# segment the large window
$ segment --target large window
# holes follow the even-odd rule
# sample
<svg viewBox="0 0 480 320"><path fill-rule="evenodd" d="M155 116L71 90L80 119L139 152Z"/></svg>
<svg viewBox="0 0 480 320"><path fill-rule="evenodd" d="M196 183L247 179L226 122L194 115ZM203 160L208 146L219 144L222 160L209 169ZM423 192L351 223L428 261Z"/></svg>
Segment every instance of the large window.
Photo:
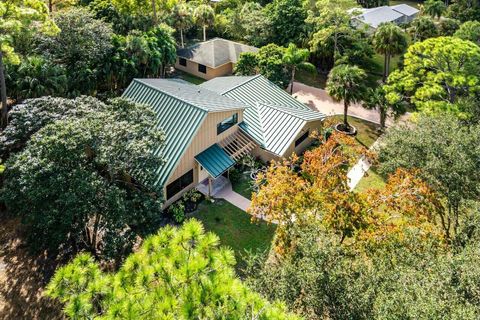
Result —
<svg viewBox="0 0 480 320"><path fill-rule="evenodd" d="M187 60L184 58L179 58L179 65L183 66L187 66Z"/></svg>
<svg viewBox="0 0 480 320"><path fill-rule="evenodd" d="M295 147L296 147L302 143L303 141L307 139L309 135L309 131L307 130L304 134L295 141Z"/></svg>
<svg viewBox="0 0 480 320"><path fill-rule="evenodd" d="M183 175L179 178L168 185L166 189L167 189L167 199L169 199L173 197L173 196L177 194L192 183L193 183L194 178L193 177L193 169Z"/></svg>
<svg viewBox="0 0 480 320"><path fill-rule="evenodd" d="M198 71L205 74L207 73L207 69L205 65L199 64L198 65Z"/></svg>
<svg viewBox="0 0 480 320"><path fill-rule="evenodd" d="M238 121L238 113L235 113L230 117L217 124L217 135L220 134L236 124Z"/></svg>

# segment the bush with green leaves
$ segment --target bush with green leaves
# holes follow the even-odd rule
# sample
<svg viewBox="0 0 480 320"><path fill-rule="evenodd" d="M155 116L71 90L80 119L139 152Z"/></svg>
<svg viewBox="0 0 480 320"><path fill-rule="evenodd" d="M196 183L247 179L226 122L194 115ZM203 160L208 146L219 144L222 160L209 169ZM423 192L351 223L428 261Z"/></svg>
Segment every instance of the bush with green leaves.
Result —
<svg viewBox="0 0 480 320"><path fill-rule="evenodd" d="M64 311L66 316L73 319L85 318L110 319L251 319L298 319L295 315L286 312L284 306L276 302L272 304L250 289L236 277L233 267L235 263L234 253L229 249L219 247L219 238L212 233L206 233L198 221L190 220L180 228L167 227L160 229L156 235L148 237L137 252L128 257L121 268L116 273L106 273L101 271L99 266L89 254L80 254L68 265L58 269L48 286L47 295L61 301L65 306Z"/></svg>
<svg viewBox="0 0 480 320"><path fill-rule="evenodd" d="M185 206L183 201L181 200L180 200L176 202L169 207L169 210L172 215L173 219L176 223L183 223L186 217L185 210Z"/></svg>
<svg viewBox="0 0 480 320"><path fill-rule="evenodd" d="M156 171L164 162L161 156L154 151L164 143L164 133L155 127L155 116L149 107L118 98L105 103L93 98L82 98L75 100L44 98L37 105L35 99L29 102L44 111L32 116L28 111L19 112L20 116L34 119L34 123L24 124L15 120L9 125L15 127L10 130L12 141L24 141L30 137L24 148L11 155L6 163L7 167L4 174L4 184L1 195L10 213L20 217L27 228L31 246L35 249L48 249L54 253L70 250L76 251L84 249L101 258L118 257L128 253L136 237L161 215L162 196L161 189L154 184ZM79 104L83 106L76 110L69 110L67 106L74 107ZM55 106L56 102L60 102L61 107Z"/></svg>

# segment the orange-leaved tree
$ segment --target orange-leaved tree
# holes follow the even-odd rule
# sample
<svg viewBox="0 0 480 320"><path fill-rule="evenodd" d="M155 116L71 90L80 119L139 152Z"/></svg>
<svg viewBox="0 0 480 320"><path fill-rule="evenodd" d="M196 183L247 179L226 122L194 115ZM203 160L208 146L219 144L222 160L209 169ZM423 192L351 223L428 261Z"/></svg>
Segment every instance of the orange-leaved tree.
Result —
<svg viewBox="0 0 480 320"><path fill-rule="evenodd" d="M400 236L407 228L420 228L427 234L438 232L434 222L434 215L442 208L433 192L425 182L416 177L415 171L399 170L390 177L384 189L361 193L351 190L348 184L347 173L361 156L373 157L368 151L357 144L353 138L340 133L333 133L328 140L322 142L318 148L305 152L302 163L299 157L294 156L288 160L272 163L265 173L258 177L259 192L253 195L252 204L249 211L254 217L262 217L277 224L274 248L280 254L287 252L295 247L294 227L302 227L314 224L338 234L341 243L350 243L391 239L391 234Z"/></svg>

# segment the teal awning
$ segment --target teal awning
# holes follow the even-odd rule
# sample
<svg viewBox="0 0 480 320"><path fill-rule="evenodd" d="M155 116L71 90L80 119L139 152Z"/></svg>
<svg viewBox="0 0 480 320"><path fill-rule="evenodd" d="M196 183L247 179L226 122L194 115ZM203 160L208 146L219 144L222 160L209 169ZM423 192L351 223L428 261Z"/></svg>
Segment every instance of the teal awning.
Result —
<svg viewBox="0 0 480 320"><path fill-rule="evenodd" d="M229 157L229 156L218 144L215 144L194 157L204 169L214 178L216 178L233 166L236 162Z"/></svg>

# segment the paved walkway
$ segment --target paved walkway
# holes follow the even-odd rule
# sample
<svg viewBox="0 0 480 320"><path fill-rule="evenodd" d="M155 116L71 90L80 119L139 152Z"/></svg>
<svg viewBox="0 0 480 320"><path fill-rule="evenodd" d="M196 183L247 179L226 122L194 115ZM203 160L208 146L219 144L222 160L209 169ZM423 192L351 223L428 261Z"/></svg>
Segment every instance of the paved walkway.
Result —
<svg viewBox="0 0 480 320"><path fill-rule="evenodd" d="M352 191L364 176L366 172L370 169L371 165L371 163L366 158L362 156L362 158L358 161L356 165L353 166L347 174L348 182L347 182L349 187ZM379 142L379 140L381 137L376 140L374 144L370 147L370 150L376 149Z"/></svg>
<svg viewBox="0 0 480 320"><path fill-rule="evenodd" d="M325 90L309 86L299 82L294 83L293 97L302 102L310 106L314 110L318 111L327 115L332 115L343 114L343 102L336 102L329 96ZM349 106L348 115L353 116L379 124L379 111L366 109L360 104L353 104ZM393 123L393 119L387 118L386 125L388 126Z"/></svg>
<svg viewBox="0 0 480 320"><path fill-rule="evenodd" d="M215 197L224 199L238 208L244 211L245 211L249 208L251 204L250 200L235 192L232 188L231 183L228 183L224 188L215 195Z"/></svg>

